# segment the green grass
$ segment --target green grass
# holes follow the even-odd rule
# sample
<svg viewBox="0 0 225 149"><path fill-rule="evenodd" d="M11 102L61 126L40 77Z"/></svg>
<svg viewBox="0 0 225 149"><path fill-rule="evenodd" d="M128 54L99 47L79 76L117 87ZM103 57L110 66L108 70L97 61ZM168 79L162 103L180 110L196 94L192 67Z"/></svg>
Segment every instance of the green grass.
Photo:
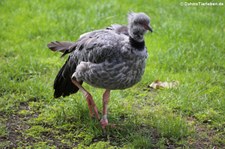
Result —
<svg viewBox="0 0 225 149"><path fill-rule="evenodd" d="M138 0L140 1L84 1L80 0L70 1L51 0L47 1L38 0L34 1L26 1L0 0L0 131L0 148L26 148L149 148L220 148L225 146L225 94L224 90L225 86L225 30L224 26L225 18L225 6L180 6L180 1L159 1L155 0L151 1ZM98 121L89 118L89 114L86 101L80 92L65 98L54 99L52 85L56 75L66 58L60 58L60 53L54 53L47 49L47 43L55 40L62 41L68 40L75 41L82 33L96 29L104 28L114 23L127 24L126 13L132 11L142 11L150 15L154 33L146 35L146 44L149 54L146 71L141 82L129 89L118 91L112 91L109 106L109 122L117 126L107 128L108 134L106 138L102 136L101 128ZM155 80L168 81L179 81L178 88L168 89L150 90L147 86ZM85 88L91 92L100 110L102 107L102 90L93 88L85 84Z"/></svg>

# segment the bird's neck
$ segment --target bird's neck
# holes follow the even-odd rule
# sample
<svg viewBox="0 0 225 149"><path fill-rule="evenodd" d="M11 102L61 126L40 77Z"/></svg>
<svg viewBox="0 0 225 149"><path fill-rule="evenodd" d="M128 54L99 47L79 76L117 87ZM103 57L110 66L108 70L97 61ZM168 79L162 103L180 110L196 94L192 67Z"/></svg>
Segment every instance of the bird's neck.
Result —
<svg viewBox="0 0 225 149"><path fill-rule="evenodd" d="M136 49L140 50L144 49L145 45L144 39L143 41L138 41L133 38L130 36L129 37L129 41L132 47L134 47Z"/></svg>
<svg viewBox="0 0 225 149"><path fill-rule="evenodd" d="M131 25L128 25L129 41L132 47L134 47L136 49L144 49L145 45L144 38L144 33L139 29L137 27L130 24Z"/></svg>

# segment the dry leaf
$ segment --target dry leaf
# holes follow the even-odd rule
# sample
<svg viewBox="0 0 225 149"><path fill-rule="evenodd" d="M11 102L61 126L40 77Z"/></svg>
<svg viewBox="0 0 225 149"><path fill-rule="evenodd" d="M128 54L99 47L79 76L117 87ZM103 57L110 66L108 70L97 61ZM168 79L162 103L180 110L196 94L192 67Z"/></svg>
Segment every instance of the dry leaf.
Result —
<svg viewBox="0 0 225 149"><path fill-rule="evenodd" d="M149 87L154 89L165 88L174 88L178 86L179 84L179 82L178 81L166 82L162 82L158 80L157 80L153 82L147 87Z"/></svg>

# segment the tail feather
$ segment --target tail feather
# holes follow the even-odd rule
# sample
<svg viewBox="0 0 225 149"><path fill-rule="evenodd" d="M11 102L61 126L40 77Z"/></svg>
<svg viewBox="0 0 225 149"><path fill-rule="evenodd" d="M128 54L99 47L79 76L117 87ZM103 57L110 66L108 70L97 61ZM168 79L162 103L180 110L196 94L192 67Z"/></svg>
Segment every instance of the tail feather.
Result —
<svg viewBox="0 0 225 149"><path fill-rule="evenodd" d="M53 50L51 51L56 51L63 52L64 53L67 49L68 51L69 47L74 43L70 42L61 42L55 41L53 42L52 42L47 45L49 49Z"/></svg>
<svg viewBox="0 0 225 149"><path fill-rule="evenodd" d="M70 55L67 60L63 66L58 73L55 79L54 84L54 88L55 92L54 93L54 97L57 98L61 96L65 97L73 93L75 93L80 89L72 83L71 78L72 74L75 72L77 65L77 61L74 59L70 58ZM49 49L50 49L53 51L58 51L63 53L62 57L68 53L72 52L76 47L76 43L70 42L61 42L55 41L53 42L52 42L47 45ZM79 83L82 84L82 82Z"/></svg>
<svg viewBox="0 0 225 149"><path fill-rule="evenodd" d="M80 89L72 83L71 78L72 75L76 68L77 64L73 59L71 61L70 57L69 57L66 62L60 70L57 75L54 82L54 88L55 92L54 93L54 97L57 98L61 96L63 96L64 97L77 92ZM81 82L80 82L81 84L83 83Z"/></svg>
<svg viewBox="0 0 225 149"><path fill-rule="evenodd" d="M65 42L53 41L55 42L51 42L47 45L49 49L50 49L55 52L58 51L58 52L62 52L63 54L62 56L66 55L66 54L71 52L75 49L76 45L76 43L72 42Z"/></svg>

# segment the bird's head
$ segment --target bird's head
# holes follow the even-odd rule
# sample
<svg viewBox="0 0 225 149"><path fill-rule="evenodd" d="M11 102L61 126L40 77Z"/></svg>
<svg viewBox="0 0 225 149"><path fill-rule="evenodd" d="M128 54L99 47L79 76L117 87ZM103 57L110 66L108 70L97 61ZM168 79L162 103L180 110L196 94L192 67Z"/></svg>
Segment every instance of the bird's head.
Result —
<svg viewBox="0 0 225 149"><path fill-rule="evenodd" d="M142 12L138 13L137 13L132 12L128 13L128 31L130 36L134 39L138 41L142 41L144 40L143 38L144 34L148 31L153 32L152 27L150 25L150 19L146 14Z"/></svg>

